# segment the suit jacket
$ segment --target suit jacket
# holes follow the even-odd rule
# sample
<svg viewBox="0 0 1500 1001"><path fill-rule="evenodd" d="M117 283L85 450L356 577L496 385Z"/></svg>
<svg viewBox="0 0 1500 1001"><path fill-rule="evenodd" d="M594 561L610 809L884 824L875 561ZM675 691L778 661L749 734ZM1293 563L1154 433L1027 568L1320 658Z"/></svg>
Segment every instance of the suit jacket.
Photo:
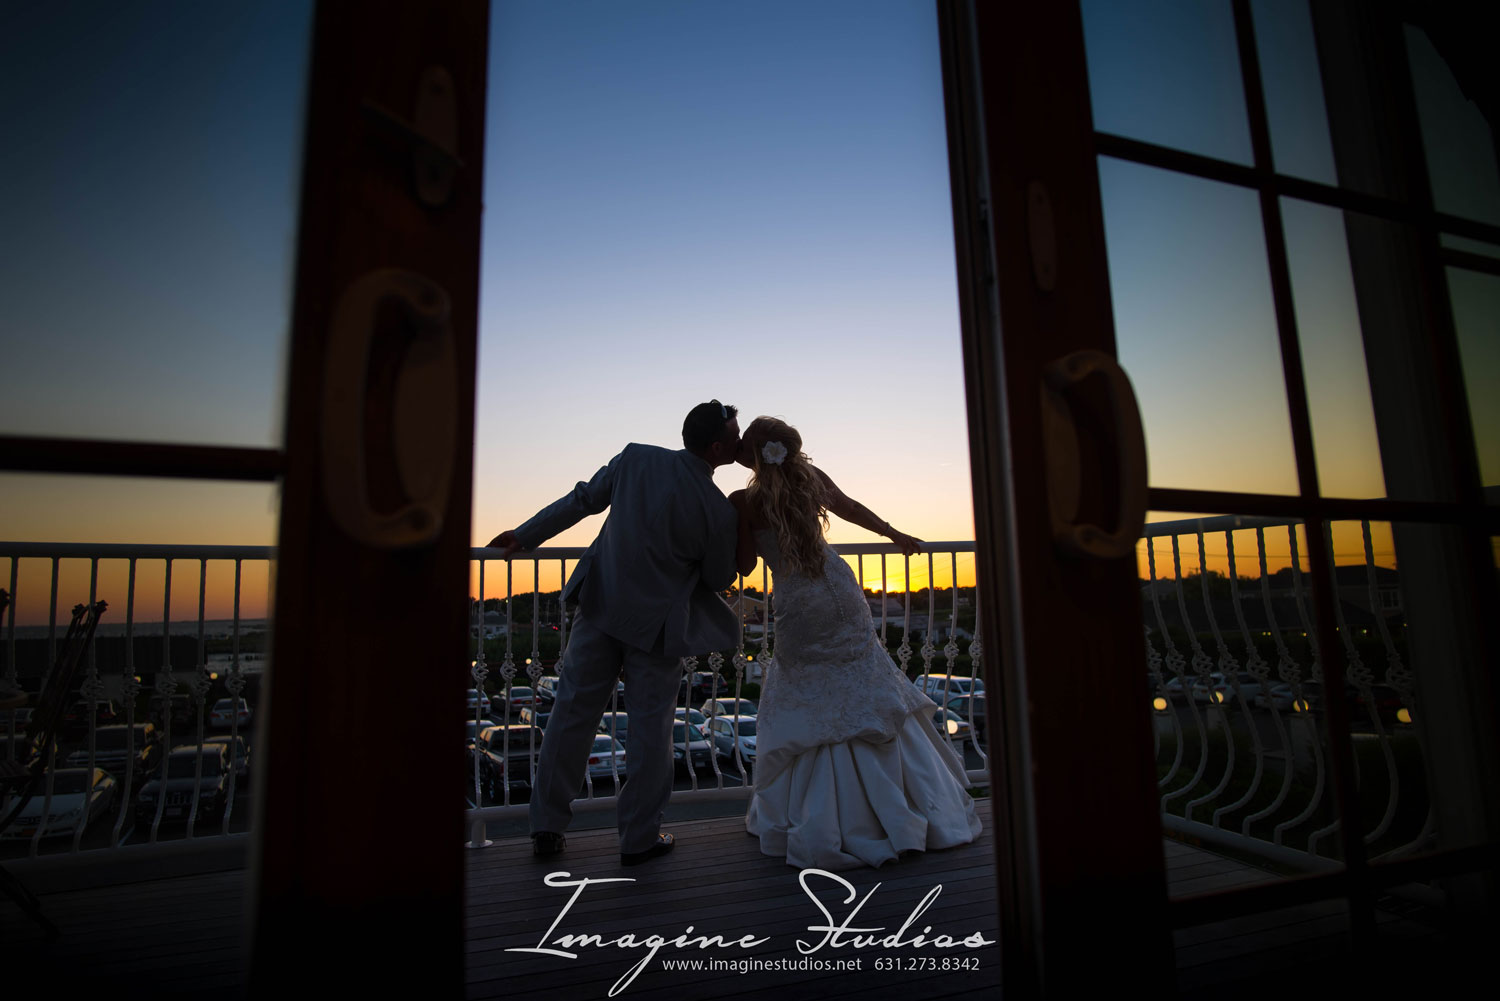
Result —
<svg viewBox="0 0 1500 1001"><path fill-rule="evenodd" d="M586 516L610 509L601 531L578 564L563 594L565 600L577 601L585 616L602 631L639 649L659 651L669 656L684 656L732 648L738 644L740 622L716 593L732 584L737 576L735 560L736 512L712 479L712 467L690 452L632 443L593 476L515 530L521 545L533 549Z"/></svg>

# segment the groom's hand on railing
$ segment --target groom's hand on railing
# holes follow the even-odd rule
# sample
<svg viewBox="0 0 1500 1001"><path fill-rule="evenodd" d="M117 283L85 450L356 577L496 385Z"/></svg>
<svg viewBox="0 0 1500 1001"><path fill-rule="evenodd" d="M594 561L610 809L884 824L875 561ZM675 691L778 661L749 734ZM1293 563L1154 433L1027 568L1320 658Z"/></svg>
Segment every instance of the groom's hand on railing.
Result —
<svg viewBox="0 0 1500 1001"><path fill-rule="evenodd" d="M506 530L495 537L488 543L487 548L497 548L502 549L501 558L508 558L516 553L524 550L525 548L516 536L514 530Z"/></svg>

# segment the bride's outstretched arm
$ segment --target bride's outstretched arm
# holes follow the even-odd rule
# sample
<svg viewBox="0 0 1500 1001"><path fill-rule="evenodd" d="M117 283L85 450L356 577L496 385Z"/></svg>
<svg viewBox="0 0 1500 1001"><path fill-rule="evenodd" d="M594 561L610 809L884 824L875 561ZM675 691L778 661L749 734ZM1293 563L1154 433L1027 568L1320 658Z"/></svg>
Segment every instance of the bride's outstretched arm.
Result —
<svg viewBox="0 0 1500 1001"><path fill-rule="evenodd" d="M752 528L745 500L745 490L741 489L730 494L729 499L736 509L738 526L736 557L738 573L742 576L747 575L753 571L757 558Z"/></svg>
<svg viewBox="0 0 1500 1001"><path fill-rule="evenodd" d="M921 540L896 530L887 522L875 515L869 508L843 493L825 472L813 466L823 483L827 494L827 509L839 517L867 530L891 539L903 553L910 555L921 550Z"/></svg>

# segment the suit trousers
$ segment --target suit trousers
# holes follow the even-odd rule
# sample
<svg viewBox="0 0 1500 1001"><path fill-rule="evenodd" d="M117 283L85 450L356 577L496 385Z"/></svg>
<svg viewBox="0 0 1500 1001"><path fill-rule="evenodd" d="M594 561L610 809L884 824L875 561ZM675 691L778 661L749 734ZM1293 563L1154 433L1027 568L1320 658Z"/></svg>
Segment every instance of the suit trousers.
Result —
<svg viewBox="0 0 1500 1001"><path fill-rule="evenodd" d="M583 787L585 769L600 718L608 708L622 671L625 680L624 709L627 714L625 782L617 794L617 820L621 852L643 851L655 844L663 812L672 792L674 770L673 743L674 705L681 681L680 658L649 652L629 645L597 629L579 611L564 655L557 698L545 730L529 810L531 831L563 832L572 820L571 802Z"/></svg>

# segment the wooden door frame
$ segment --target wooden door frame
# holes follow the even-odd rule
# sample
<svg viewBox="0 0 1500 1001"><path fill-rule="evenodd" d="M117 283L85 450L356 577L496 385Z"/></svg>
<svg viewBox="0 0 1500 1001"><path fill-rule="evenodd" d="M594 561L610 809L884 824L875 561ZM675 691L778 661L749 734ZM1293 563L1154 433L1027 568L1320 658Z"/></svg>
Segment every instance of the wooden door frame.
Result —
<svg viewBox="0 0 1500 1001"><path fill-rule="evenodd" d="M939 0L976 523L982 627L990 641L986 683L1001 695L989 701L993 790L996 860L1006 991L1066 997L1115 988L1122 968L1147 993L1172 990L1171 948L1167 933L1165 871L1147 707L1139 682L1147 673L1141 642L1121 644L1116 637L1141 635L1134 559L1060 561L1054 551L1043 479L1046 459L1041 427L1043 365L1077 349L1116 351L1080 11L1073 3L998 5Z"/></svg>
<svg viewBox="0 0 1500 1001"><path fill-rule="evenodd" d="M252 872L251 992L267 995L294 973L299 985L336 985L341 993L370 988L420 989L423 996L460 995L464 976L462 833L450 786L432 777L461 774L462 748L458 709L468 681L467 606L488 24L486 0L445 0L429 4L319 0L314 29L290 351L271 671L263 704ZM326 369L349 360L328 361L336 305L354 282L378 269L401 269L433 281L447 293L454 355L452 473L436 543L397 550L357 541L331 513L322 478L325 463L349 451L323 436ZM417 423L398 413L394 387L409 342L378 314L384 334L373 335L363 421L371 509L386 509L402 488L391 468L393 428ZM456 149L434 141L418 107L429 92L451 102ZM455 168L447 199L417 196L434 156ZM449 95L427 70L439 66L452 77Z"/></svg>

